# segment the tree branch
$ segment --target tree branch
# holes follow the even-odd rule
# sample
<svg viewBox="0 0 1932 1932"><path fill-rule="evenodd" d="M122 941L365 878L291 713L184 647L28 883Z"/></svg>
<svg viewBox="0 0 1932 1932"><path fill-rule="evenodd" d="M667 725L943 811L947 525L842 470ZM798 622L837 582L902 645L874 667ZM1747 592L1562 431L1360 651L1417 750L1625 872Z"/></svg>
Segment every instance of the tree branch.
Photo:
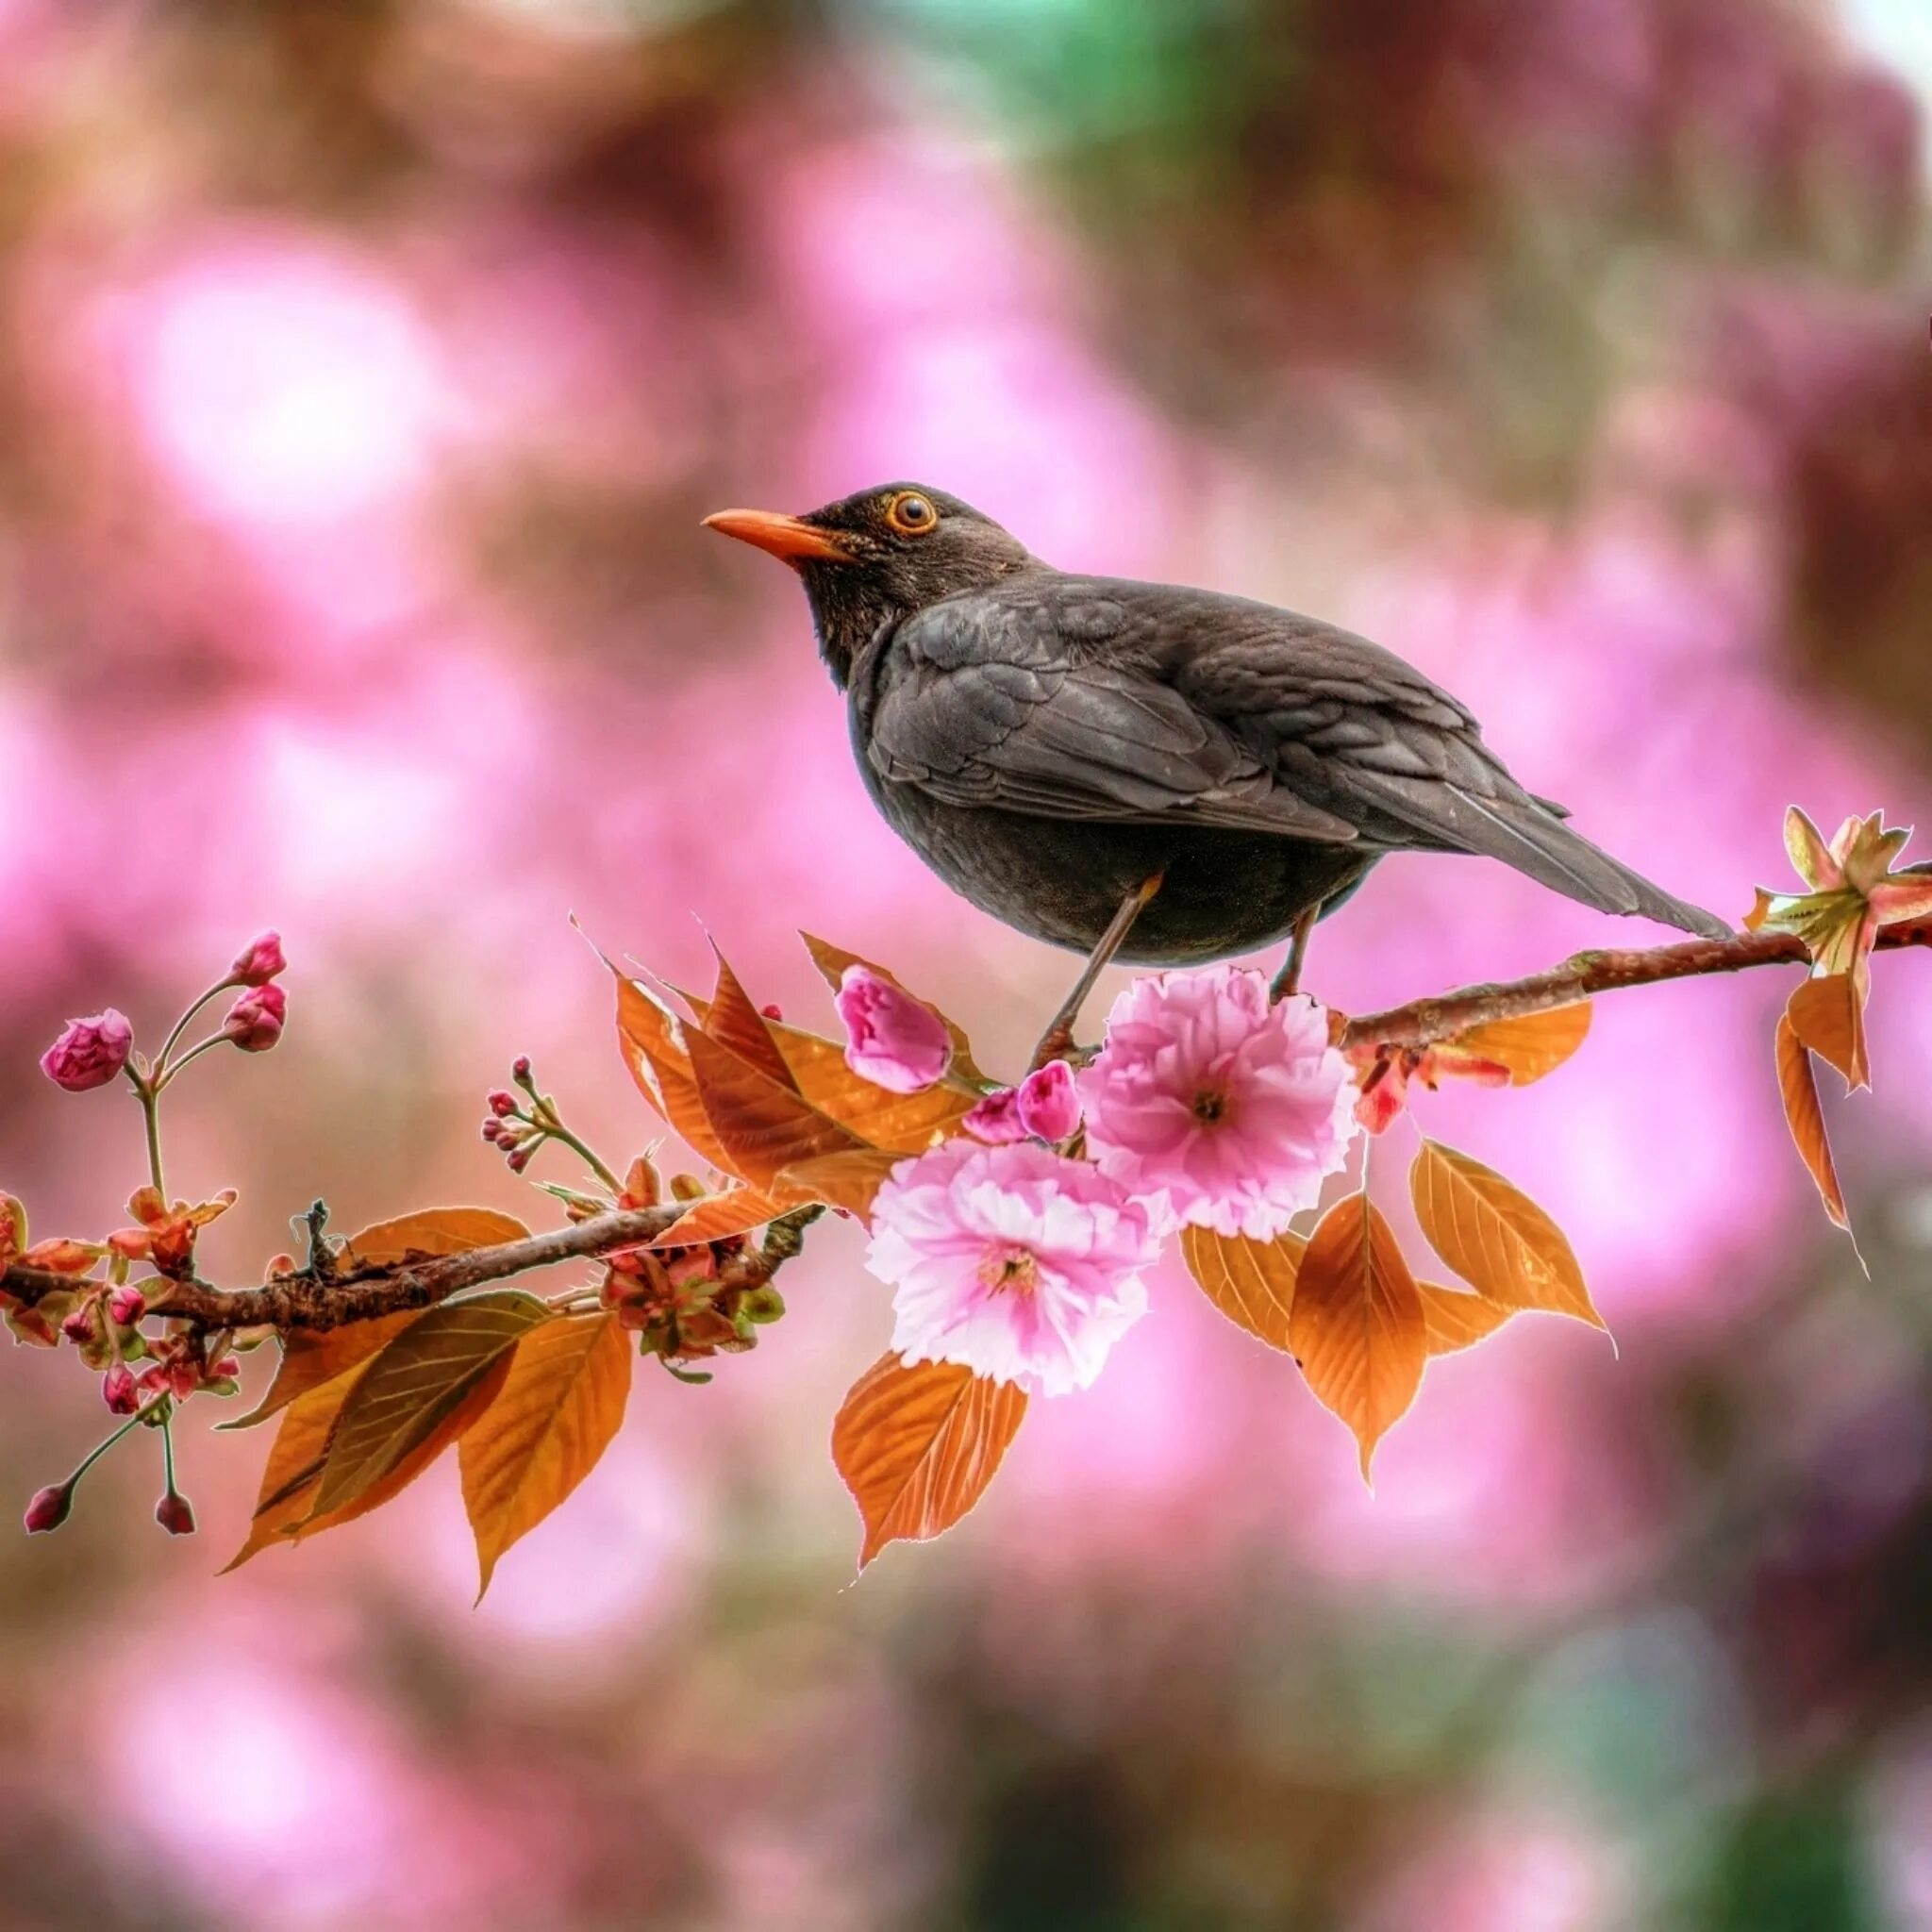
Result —
<svg viewBox="0 0 1932 1932"><path fill-rule="evenodd" d="M205 1330L267 1327L282 1331L320 1331L430 1305L466 1289L572 1259L596 1258L641 1246L670 1228L697 1203L680 1202L648 1209L614 1210L554 1230L469 1251L378 1267L352 1267L328 1274L312 1266L253 1290L225 1291L197 1278L175 1282L159 1277L140 1283L153 1313L189 1322ZM760 1286L802 1248L804 1230L824 1209L797 1209L770 1223L761 1246L732 1257L719 1271L723 1287ZM15 1263L0 1270L0 1291L27 1307L56 1292L100 1285Z"/></svg>
<svg viewBox="0 0 1932 1932"><path fill-rule="evenodd" d="M1740 934L1725 941L1695 940L1648 950L1607 950L1583 952L1544 972L1512 982L1477 985L1349 1020L1338 1043L1349 1047L1426 1047L1481 1025L1552 1009L1618 989L1773 965L1809 966L1810 958L1799 938L1782 933ZM1880 929L1876 941L1880 950L1932 945L1932 919Z"/></svg>

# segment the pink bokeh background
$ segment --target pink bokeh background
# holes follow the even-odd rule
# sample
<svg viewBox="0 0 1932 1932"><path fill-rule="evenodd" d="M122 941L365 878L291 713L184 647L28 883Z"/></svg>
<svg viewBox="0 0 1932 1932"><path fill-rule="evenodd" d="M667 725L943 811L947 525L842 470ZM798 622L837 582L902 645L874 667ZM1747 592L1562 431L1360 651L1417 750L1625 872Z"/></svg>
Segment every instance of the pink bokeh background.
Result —
<svg viewBox="0 0 1932 1932"><path fill-rule="evenodd" d="M827 10L391 2L358 21L15 1L0 10L0 1177L43 1233L107 1226L142 1175L138 1113L119 1090L75 1100L37 1078L33 1058L68 1014L121 1005L150 1044L251 930L278 924L291 955L290 1030L272 1058L211 1058L171 1098L170 1169L187 1191L242 1191L203 1259L246 1281L319 1192L344 1228L438 1201L540 1207L475 1138L482 1093L525 1052L590 1140L623 1160L658 1133L619 1066L596 945L691 981L714 933L758 997L829 1024L798 925L887 962L1014 1069L1073 966L953 900L873 814L792 582L696 527L726 501L798 508L891 476L960 492L1065 565L1208 583L1319 611L1382 639L1466 698L1523 779L1671 890L1734 914L1784 873L1781 811L1924 813L1927 453L1922 101L1848 17L1751 38L1769 7L1689 8L1734 84L1716 87L1639 0L1549 8L1527 40L1351 27L1346 6L1253 8L1246 54L1191 42L1182 10L1002 7L1008 44L941 0ZM788 1318L701 1391L642 1370L621 1441L571 1505L508 1557L484 1605L447 1467L375 1519L215 1580L247 1522L258 1441L182 1431L199 1538L151 1534L145 1445L106 1466L62 1536L0 1545L1 1924L264 1927L1310 1927L1577 1932L1634 1925L1932 1927L1932 1576L1930 987L1903 960L1878 972L1874 1096L1830 1111L1874 1278L1829 1231L1785 1136L1769 1053L1774 974L1603 1000L1583 1058L1530 1092L1423 1095L1417 1124L1510 1174L1567 1228L1620 1344L1536 1319L1435 1368L1364 1491L1346 1436L1170 1266L1095 1390L1039 1405L986 1506L955 1535L850 1581L858 1526L825 1453L830 1414L891 1330L855 1227L823 1226L787 1279ZM1356 1011L1639 938L1494 866L1395 858L1318 938L1312 991ZM71 1360L0 1356L0 1473L21 1502L94 1440L97 1398ZM1238 80L1315 63L1287 135ZM1364 59L1441 111L1360 121ZM1406 1123L1377 1151L1375 1187L1401 1221ZM1033 57L1059 32L1064 62L1044 111Z"/></svg>

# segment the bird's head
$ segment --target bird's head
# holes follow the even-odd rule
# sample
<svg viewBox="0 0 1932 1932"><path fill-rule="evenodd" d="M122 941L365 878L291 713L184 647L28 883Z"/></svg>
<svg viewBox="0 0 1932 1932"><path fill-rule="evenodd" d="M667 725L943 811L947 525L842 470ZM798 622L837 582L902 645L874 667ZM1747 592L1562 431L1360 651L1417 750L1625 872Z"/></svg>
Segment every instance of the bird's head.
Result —
<svg viewBox="0 0 1932 1932"><path fill-rule="evenodd" d="M707 517L705 525L777 556L799 573L809 599L822 653L841 688L846 684L854 659L880 628L951 595L987 586L1036 561L1021 542L979 511L945 492L910 482L869 489L800 516L734 508Z"/></svg>

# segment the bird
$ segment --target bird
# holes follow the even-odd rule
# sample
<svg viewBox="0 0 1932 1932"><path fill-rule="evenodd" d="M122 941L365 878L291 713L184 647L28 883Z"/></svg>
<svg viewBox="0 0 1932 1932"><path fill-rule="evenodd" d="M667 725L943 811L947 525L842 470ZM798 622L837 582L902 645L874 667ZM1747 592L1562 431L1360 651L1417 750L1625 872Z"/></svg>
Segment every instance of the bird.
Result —
<svg viewBox="0 0 1932 1932"><path fill-rule="evenodd" d="M1108 962L1187 968L1291 941L1276 993L1297 985L1312 924L1355 891L1378 858L1404 850L1496 858L1557 892L1604 912L1642 916L1714 940L1732 936L1724 921L1665 891L1572 829L1565 808L1525 791L1486 744L1471 710L1391 651L1319 619L1216 591L1059 571L978 508L935 487L901 481L864 490L800 515L734 508L706 517L705 526L780 558L802 577L822 657L843 697L862 782L889 824L947 885L1008 927L1087 956L1087 966L1048 1036L1058 1041Z"/></svg>

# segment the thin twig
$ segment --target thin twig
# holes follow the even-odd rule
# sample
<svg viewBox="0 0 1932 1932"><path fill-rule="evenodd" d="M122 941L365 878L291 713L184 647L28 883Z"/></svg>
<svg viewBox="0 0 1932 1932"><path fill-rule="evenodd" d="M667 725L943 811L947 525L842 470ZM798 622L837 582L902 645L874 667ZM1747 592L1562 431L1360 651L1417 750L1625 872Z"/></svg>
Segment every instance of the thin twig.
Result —
<svg viewBox="0 0 1932 1932"><path fill-rule="evenodd" d="M1727 941L1696 940L1647 950L1607 950L1580 953L1555 967L1516 981L1477 985L1349 1020L1339 1041L1343 1046L1425 1046L1445 1041L1476 1026L1549 1010L1615 990L1707 974L1730 974L1764 965L1809 965L1809 956L1797 937L1779 933L1740 934ZM1876 941L1881 950L1932 945L1932 919L1881 929Z"/></svg>

